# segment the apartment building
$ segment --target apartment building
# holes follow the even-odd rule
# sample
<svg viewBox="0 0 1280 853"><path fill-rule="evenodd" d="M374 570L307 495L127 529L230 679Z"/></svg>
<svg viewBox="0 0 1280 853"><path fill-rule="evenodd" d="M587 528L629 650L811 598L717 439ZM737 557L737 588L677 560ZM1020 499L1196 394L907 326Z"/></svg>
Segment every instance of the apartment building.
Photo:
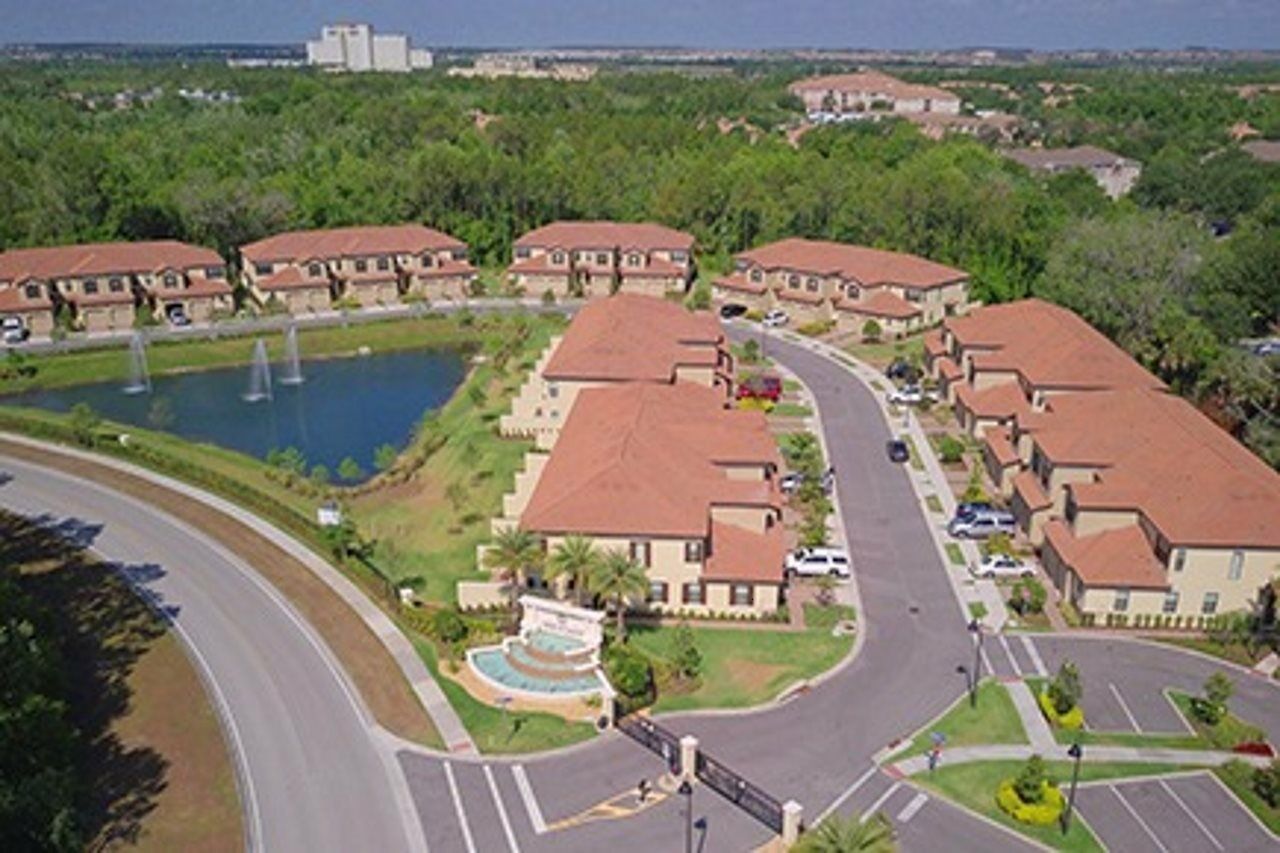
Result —
<svg viewBox="0 0 1280 853"><path fill-rule="evenodd" d="M1108 197L1114 200L1128 193L1141 175L1142 163L1100 148L1088 145L1066 148L1039 148L1011 149L1003 152L1006 157L1032 170L1050 174L1055 174L1076 170L1083 170L1091 176Z"/></svg>
<svg viewBox="0 0 1280 853"><path fill-rule="evenodd" d="M539 449L551 449L583 389L627 383L668 384L686 382L716 389L722 399L727 399L732 390L733 358L720 323L711 314L690 312L679 304L655 297L623 293L589 302L579 311L563 335L551 340L513 402L512 411L499 420L503 435L535 438Z"/></svg>
<svg viewBox="0 0 1280 853"><path fill-rule="evenodd" d="M803 101L806 112L815 120L831 116L850 118L874 117L878 115L908 115L932 113L959 115L961 108L961 99L953 93L934 86L911 84L881 72L868 70L855 73L822 76L804 79L791 84L788 90Z"/></svg>
<svg viewBox="0 0 1280 853"><path fill-rule="evenodd" d="M362 307L392 304L407 298L438 300L464 297L474 274L464 243L439 231L417 224L381 226L361 226L280 233L240 248L245 282L258 300L264 303L274 299L293 314L329 310L334 299L355 303Z"/></svg>
<svg viewBox="0 0 1280 853"><path fill-rule="evenodd" d="M170 240L155 241L106 243L15 249L0 253L0 313L21 317L33 334L47 334L52 328L54 312L62 308L70 312L74 323L91 332L133 327L136 308L145 305L163 319L180 312L193 321L207 321L215 311L230 311L235 307L224 261L214 250Z"/></svg>
<svg viewBox="0 0 1280 853"><path fill-rule="evenodd" d="M875 320L886 337L900 336L941 322L944 318L964 313L968 308L968 273L912 255L827 241L790 238L735 255L734 272L713 282L713 294L720 302L741 304L760 311L782 308L798 323L834 321L842 331L860 332L868 320Z"/></svg>
<svg viewBox="0 0 1280 853"><path fill-rule="evenodd" d="M364 23L340 23L323 26L320 38L306 42L307 64L331 71L366 72L372 71L399 72L431 68L433 64L433 56L428 50L411 48L409 38L402 34L375 34L371 25Z"/></svg>
<svg viewBox="0 0 1280 853"><path fill-rule="evenodd" d="M694 238L689 234L654 223L622 223L607 221L558 221L533 230L520 237L514 244L513 261L507 271L510 283L532 295L551 293L558 297L596 297L622 292L659 296L686 291L696 272L693 257Z"/></svg>
<svg viewBox="0 0 1280 853"><path fill-rule="evenodd" d="M774 613L782 602L784 539L776 474L781 463L763 413L733 410L721 391L685 381L672 384L636 382L586 388L579 394L552 454L531 454L526 470L538 473L518 480L516 492L506 498L506 517L494 522L497 529L514 524L539 536L552 551L569 535L589 536L597 549L623 551L645 567L650 583L646 600L631 603L661 612L762 616Z"/></svg>

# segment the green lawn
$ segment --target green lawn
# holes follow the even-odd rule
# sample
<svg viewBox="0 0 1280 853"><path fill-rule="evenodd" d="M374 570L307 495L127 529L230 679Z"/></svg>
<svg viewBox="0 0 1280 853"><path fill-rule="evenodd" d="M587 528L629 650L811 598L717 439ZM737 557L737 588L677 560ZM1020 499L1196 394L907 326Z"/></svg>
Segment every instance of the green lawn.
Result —
<svg viewBox="0 0 1280 853"><path fill-rule="evenodd" d="M967 694L963 697L938 719L923 727L912 740L909 748L895 759L899 759L926 753L932 746L931 733L940 732L946 736L944 751L948 748L987 744L1027 744L1028 740L1015 707L1005 687L997 681L989 679L979 685L976 698L976 707L971 707Z"/></svg>
<svg viewBox="0 0 1280 853"><path fill-rule="evenodd" d="M1169 690L1169 696L1195 731L1198 737L1204 740L1211 749L1229 750L1242 743L1265 740L1265 733L1260 729L1242 720L1229 712L1215 725L1207 725L1192 713L1192 697L1184 693Z"/></svg>
<svg viewBox="0 0 1280 853"><path fill-rule="evenodd" d="M941 766L934 772L925 771L914 776L913 781L977 813L1049 847L1074 853L1086 851L1102 851L1102 847L1082 821L1072 819L1070 831L1064 836L1059 826L1038 827L1018 822L1000 810L995 801L995 792L1001 782L1016 775L1025 763L1020 761L977 762L947 766L944 750ZM1173 765L1134 763L1086 763L1081 765L1080 781L1096 781L1166 774L1184 769ZM1046 762L1050 777L1064 787L1070 780L1071 766L1070 762Z"/></svg>
<svg viewBox="0 0 1280 853"><path fill-rule="evenodd" d="M434 647L426 639L411 635L414 645L482 753L514 754L559 748L590 739L596 733L594 727L586 723L573 723L551 714L528 712L506 712L483 703L473 697L461 686L449 678L441 676Z"/></svg>
<svg viewBox="0 0 1280 853"><path fill-rule="evenodd" d="M1200 652L1250 668L1270 651L1265 645L1255 649L1239 643L1222 643L1207 637L1155 637L1156 641Z"/></svg>
<svg viewBox="0 0 1280 853"><path fill-rule="evenodd" d="M952 564L958 566L966 566L966 560L961 547L958 543L949 542L945 544L945 549L949 559Z"/></svg>
<svg viewBox="0 0 1280 853"><path fill-rule="evenodd" d="M989 613L984 602L969 602L968 608L971 618L978 620L982 619Z"/></svg>
<svg viewBox="0 0 1280 853"><path fill-rule="evenodd" d="M783 388L786 393L793 394L799 392L803 387L799 381L791 379L785 379L783 382Z"/></svg>
<svg viewBox="0 0 1280 853"><path fill-rule="evenodd" d="M808 407L800 404L784 402L776 404L769 414L784 417L808 417L812 414L812 410Z"/></svg>
<svg viewBox="0 0 1280 853"><path fill-rule="evenodd" d="M904 434L903 439L909 448L910 456L910 464L912 468L918 471L922 471L926 468L923 459L912 437Z"/></svg>
<svg viewBox="0 0 1280 853"><path fill-rule="evenodd" d="M944 513L944 508L940 498L936 495L931 494L925 497L925 502L928 509L932 512L938 514Z"/></svg>
<svg viewBox="0 0 1280 853"><path fill-rule="evenodd" d="M923 335L916 336L895 341L886 341L870 343L866 342L851 343L844 346L844 350L855 357L874 366L881 368L885 367L896 358L900 357L921 362L923 358Z"/></svg>
<svg viewBox="0 0 1280 853"><path fill-rule="evenodd" d="M1254 768L1242 761L1231 761L1213 771L1249 809L1256 816L1275 834L1280 835L1280 807L1272 806L1260 797L1254 789L1252 781Z"/></svg>
<svg viewBox="0 0 1280 853"><path fill-rule="evenodd" d="M852 636L832 637L829 623L797 631L726 627L692 627L695 643L703 658L703 673L696 688L688 692L660 696L652 709L657 712L710 708L730 708L747 707L767 702L795 682L818 675L838 663L852 646ZM669 659L673 657L674 628L637 625L628 630L629 642L655 657ZM832 613L830 621L848 616Z"/></svg>

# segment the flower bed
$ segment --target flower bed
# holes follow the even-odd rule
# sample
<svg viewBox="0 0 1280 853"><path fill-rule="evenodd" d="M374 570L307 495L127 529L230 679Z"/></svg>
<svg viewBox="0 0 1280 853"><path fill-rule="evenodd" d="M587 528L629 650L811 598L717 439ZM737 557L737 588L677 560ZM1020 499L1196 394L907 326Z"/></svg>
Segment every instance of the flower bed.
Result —
<svg viewBox="0 0 1280 853"><path fill-rule="evenodd" d="M996 794L996 801L1001 810L1019 822L1037 826L1049 826L1058 821L1065 808L1065 800L1058 787L1047 781L1042 783L1040 802L1028 803L1022 800L1015 787L1015 780L1011 778L1001 783Z"/></svg>
<svg viewBox="0 0 1280 853"><path fill-rule="evenodd" d="M1081 730L1084 726L1084 716L1082 708L1077 705L1064 714L1059 714L1056 709L1046 690L1037 693L1037 701L1042 711L1050 724L1056 727L1072 731Z"/></svg>

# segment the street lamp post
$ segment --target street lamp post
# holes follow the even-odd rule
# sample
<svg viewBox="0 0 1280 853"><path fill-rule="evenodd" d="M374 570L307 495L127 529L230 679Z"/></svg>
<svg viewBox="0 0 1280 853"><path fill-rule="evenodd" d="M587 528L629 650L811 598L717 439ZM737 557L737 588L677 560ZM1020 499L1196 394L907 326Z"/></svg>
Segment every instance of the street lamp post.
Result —
<svg viewBox="0 0 1280 853"><path fill-rule="evenodd" d="M692 801L693 787L687 779L682 782L677 790L685 799L685 853L692 853L693 849L692 839L693 835Z"/></svg>
<svg viewBox="0 0 1280 853"><path fill-rule="evenodd" d="M1066 754L1074 760L1073 770L1066 808L1063 815L1062 828L1064 835L1068 831L1073 809L1083 751L1082 745L1078 742L1071 744Z"/></svg>
<svg viewBox="0 0 1280 853"><path fill-rule="evenodd" d="M983 639L982 625L976 617L967 626L970 633L976 637L973 673L970 684L970 707L976 707L976 694L981 675L981 655Z"/></svg>

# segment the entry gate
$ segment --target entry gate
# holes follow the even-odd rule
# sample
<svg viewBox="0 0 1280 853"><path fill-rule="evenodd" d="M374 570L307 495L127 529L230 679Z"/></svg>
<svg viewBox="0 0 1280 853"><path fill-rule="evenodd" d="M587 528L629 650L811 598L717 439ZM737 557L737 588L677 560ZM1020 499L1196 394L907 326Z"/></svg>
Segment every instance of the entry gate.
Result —
<svg viewBox="0 0 1280 853"><path fill-rule="evenodd" d="M783 805L770 795L729 768L700 750L696 759L696 772L697 778L778 834L783 832Z"/></svg>
<svg viewBox="0 0 1280 853"><path fill-rule="evenodd" d="M662 757L670 772L674 774L680 773L680 748L679 739L676 735L650 719L639 716L627 716L617 721L617 728L646 748Z"/></svg>

